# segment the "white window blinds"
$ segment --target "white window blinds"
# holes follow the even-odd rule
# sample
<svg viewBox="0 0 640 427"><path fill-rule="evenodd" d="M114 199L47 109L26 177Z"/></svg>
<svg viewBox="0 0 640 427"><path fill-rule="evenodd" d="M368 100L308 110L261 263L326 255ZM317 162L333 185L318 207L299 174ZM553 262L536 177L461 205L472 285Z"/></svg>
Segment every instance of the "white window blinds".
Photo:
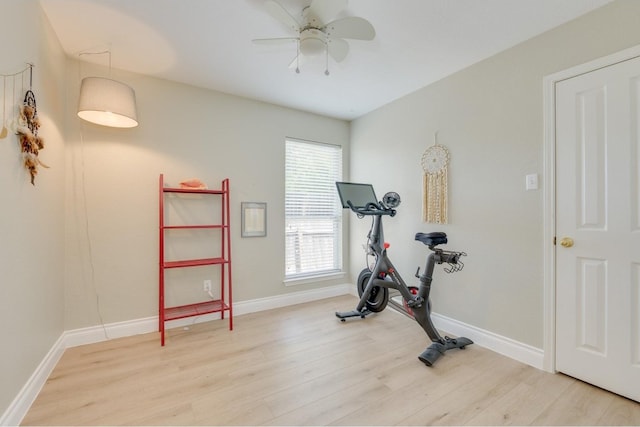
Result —
<svg viewBox="0 0 640 427"><path fill-rule="evenodd" d="M342 210L338 203L335 182L342 180L342 150L339 146L290 140L286 140L285 179L285 228L286 252L285 278L290 279L324 274L341 271L342 266Z"/></svg>

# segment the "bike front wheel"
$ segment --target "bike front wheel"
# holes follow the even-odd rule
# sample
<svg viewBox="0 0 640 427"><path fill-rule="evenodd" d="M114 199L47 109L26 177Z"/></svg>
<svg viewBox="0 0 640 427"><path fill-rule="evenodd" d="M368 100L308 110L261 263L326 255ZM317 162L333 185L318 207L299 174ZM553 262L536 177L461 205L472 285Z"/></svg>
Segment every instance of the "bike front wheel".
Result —
<svg viewBox="0 0 640 427"><path fill-rule="evenodd" d="M374 286L371 291L366 301L366 306L369 311L374 312L380 312L386 308L389 297L389 292L387 287ZM357 282L358 294L360 298L363 295L372 273L369 269L364 269L359 274Z"/></svg>

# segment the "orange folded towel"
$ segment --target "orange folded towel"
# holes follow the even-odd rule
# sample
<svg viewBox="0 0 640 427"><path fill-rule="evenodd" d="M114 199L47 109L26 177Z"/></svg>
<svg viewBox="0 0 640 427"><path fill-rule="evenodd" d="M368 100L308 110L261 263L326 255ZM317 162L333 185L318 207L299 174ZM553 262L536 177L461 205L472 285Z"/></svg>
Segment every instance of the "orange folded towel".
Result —
<svg viewBox="0 0 640 427"><path fill-rule="evenodd" d="M187 189L208 189L207 185L200 180L196 178L193 178L180 182L180 188Z"/></svg>

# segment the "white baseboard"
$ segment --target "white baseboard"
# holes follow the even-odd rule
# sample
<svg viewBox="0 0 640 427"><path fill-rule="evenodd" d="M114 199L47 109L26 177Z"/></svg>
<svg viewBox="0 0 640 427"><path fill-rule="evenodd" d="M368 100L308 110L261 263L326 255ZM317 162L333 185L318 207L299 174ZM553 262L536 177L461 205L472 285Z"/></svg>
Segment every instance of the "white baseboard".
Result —
<svg viewBox="0 0 640 427"><path fill-rule="evenodd" d="M62 356L65 349L63 342L62 335L54 344L17 395L4 413L0 417L0 425L5 426L15 426L19 425L55 367Z"/></svg>
<svg viewBox="0 0 640 427"><path fill-rule="evenodd" d="M468 337L478 345L539 369L543 369L544 350L543 350L436 313L432 313L432 319L436 327L453 335ZM103 326L96 326L69 331L65 331L62 335L63 349L117 338L154 332L158 330L158 316L108 324ZM234 316L289 306L347 294L357 295L354 285L344 284L329 287L285 294L281 295L238 302L234 304ZM196 317L174 320L166 324L167 329L183 327L187 327L194 324L220 319L220 313L214 313Z"/></svg>
<svg viewBox="0 0 640 427"><path fill-rule="evenodd" d="M66 348L95 343L111 339L158 331L158 316L139 319L65 331L56 342L9 407L0 418L0 425L19 425L64 352ZM539 369L543 369L543 350L513 340L441 315L433 313L432 318L436 327L453 335L468 337L478 345ZM358 295L352 284L343 284L334 286L239 302L234 304L234 315L240 315L293 305L348 294ZM167 328L183 327L220 318L220 314L210 314L191 318L175 320L166 324Z"/></svg>
<svg viewBox="0 0 640 427"><path fill-rule="evenodd" d="M234 314L239 315L262 311L277 308L319 300L337 296L349 294L351 285L349 284L342 284L329 287L296 292L270 297L262 298L240 302L234 305Z"/></svg>
<svg viewBox="0 0 640 427"><path fill-rule="evenodd" d="M463 336L469 338L476 344L538 369L543 370L544 352L543 350L494 333L432 312L432 320L437 329L450 333L455 336Z"/></svg>
<svg viewBox="0 0 640 427"><path fill-rule="evenodd" d="M154 332L158 330L158 316L154 316L132 320L65 331L62 335L64 348L68 348L123 337ZM344 284L322 288L290 293L276 296L236 302L233 306L234 316L288 306L348 294L350 285ZM168 329L183 327L187 327L194 324L220 319L220 313L213 313L190 318L179 319L167 322L166 327Z"/></svg>
<svg viewBox="0 0 640 427"><path fill-rule="evenodd" d="M64 348L69 348L87 344L95 343L123 337L152 332L158 330L158 316L144 318L107 324L71 330L63 332L62 336L64 344Z"/></svg>
<svg viewBox="0 0 640 427"><path fill-rule="evenodd" d="M158 330L158 316L144 318L72 330L63 332L64 349L81 345L96 343L111 339L154 332ZM233 304L234 316L283 307L348 294L350 285L344 284L322 288L289 293L276 296L237 302ZM179 319L167 322L165 326L169 329L189 326L195 324L220 319L220 313L213 313L189 318Z"/></svg>
<svg viewBox="0 0 640 427"><path fill-rule="evenodd" d="M544 370L544 350L529 345L459 321L433 312L431 314L434 325L438 330L447 332L454 336L463 336L472 340L475 344L541 370ZM357 297L358 295L356 287L351 284L349 293Z"/></svg>

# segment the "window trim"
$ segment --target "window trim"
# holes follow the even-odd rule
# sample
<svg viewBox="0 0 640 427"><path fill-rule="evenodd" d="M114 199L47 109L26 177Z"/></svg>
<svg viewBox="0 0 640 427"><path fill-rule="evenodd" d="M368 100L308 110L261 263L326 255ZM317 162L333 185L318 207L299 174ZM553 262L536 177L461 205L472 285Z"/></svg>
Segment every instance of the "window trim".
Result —
<svg viewBox="0 0 640 427"><path fill-rule="evenodd" d="M312 274L304 276L299 276L290 278L286 278L282 281L285 286L295 286L324 281L328 281L332 280L339 279L346 277L346 272L343 270L327 273L320 273Z"/></svg>

